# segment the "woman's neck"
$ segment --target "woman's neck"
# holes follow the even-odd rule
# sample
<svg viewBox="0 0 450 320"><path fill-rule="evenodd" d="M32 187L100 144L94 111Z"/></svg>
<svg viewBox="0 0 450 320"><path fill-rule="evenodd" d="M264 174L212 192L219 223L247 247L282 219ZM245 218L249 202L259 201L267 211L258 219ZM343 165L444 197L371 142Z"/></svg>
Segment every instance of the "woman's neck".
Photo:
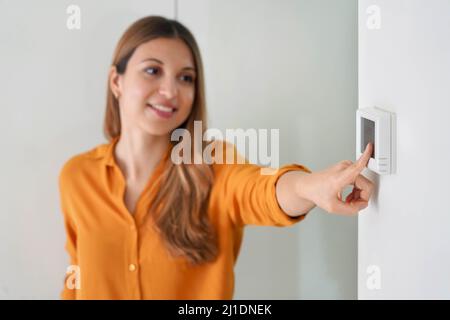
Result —
<svg viewBox="0 0 450 320"><path fill-rule="evenodd" d="M137 130L132 132L124 130L121 134L115 148L115 154L116 160L127 181L134 181L147 180L157 165L164 155L170 143L168 136L156 136Z"/></svg>

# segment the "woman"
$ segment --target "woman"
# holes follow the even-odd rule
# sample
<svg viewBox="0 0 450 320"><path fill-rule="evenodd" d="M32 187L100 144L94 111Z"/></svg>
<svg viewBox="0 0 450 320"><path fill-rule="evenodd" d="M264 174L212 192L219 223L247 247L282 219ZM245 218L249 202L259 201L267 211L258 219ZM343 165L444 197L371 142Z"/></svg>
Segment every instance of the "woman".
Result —
<svg viewBox="0 0 450 320"><path fill-rule="evenodd" d="M174 143L170 134L176 129L186 129L193 135L194 121L201 121L205 131L205 95L202 63L199 50L192 34L179 22L155 16L139 19L124 33L115 50L109 76L104 130L109 142L73 157L63 166L59 179L61 202L67 236L66 248L70 256L72 274L68 274L61 295L63 299L231 299L234 291L234 279L233 268L239 253L244 225L288 226L303 220L307 213L316 205L331 213L354 214L367 206L373 187L372 183L360 174L366 165L372 152L370 143L358 162L343 161L325 170L313 173L306 167L295 164L283 166L274 175L260 175L260 167L247 161L243 164L217 162L210 164L174 163L173 158ZM225 143L215 145L213 154L216 160L236 148ZM342 188L353 183L354 189L344 202L341 198Z"/></svg>

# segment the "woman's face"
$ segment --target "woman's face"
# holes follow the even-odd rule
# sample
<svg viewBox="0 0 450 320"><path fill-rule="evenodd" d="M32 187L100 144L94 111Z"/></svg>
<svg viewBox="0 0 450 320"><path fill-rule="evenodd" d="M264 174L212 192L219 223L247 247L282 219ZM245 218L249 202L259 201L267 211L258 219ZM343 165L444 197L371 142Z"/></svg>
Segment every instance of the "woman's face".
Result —
<svg viewBox="0 0 450 320"><path fill-rule="evenodd" d="M159 136L169 134L186 120L191 111L195 95L195 79L196 75L194 61L189 48L181 39L157 38L138 46L128 62L125 73L121 76L117 73L115 67L111 67L110 82L111 90L118 96L122 130L132 130L138 128L150 134Z"/></svg>

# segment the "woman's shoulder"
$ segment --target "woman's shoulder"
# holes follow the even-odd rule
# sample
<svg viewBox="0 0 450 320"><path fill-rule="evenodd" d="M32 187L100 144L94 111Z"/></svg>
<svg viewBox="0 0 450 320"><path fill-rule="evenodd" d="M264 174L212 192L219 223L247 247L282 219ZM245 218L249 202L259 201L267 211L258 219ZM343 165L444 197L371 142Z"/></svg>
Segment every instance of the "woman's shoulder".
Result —
<svg viewBox="0 0 450 320"><path fill-rule="evenodd" d="M83 151L68 158L63 164L60 171L60 179L80 174L81 172L85 172L95 168L105 156L111 143L101 143L87 150Z"/></svg>

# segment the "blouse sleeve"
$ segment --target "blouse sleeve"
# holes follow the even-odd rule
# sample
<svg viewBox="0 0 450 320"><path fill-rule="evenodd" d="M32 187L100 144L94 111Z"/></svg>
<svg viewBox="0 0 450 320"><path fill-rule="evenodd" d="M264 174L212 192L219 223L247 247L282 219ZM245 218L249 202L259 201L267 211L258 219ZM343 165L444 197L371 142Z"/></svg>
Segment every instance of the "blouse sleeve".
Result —
<svg viewBox="0 0 450 320"><path fill-rule="evenodd" d="M285 165L277 169L273 174L265 175L261 173L262 166L250 163L238 153L235 146L227 145L226 150L233 148L236 156L235 160L240 158L242 163L225 164L225 163L217 165L215 188L215 196L219 197L218 202L226 208L234 224L241 226L248 225L271 226L288 226L301 221L305 218L308 213L300 215L296 217L292 217L285 213L281 208L276 197L276 184L281 175L289 171L301 171L311 173L311 170L302 165L296 164L291 164Z"/></svg>
<svg viewBox="0 0 450 320"><path fill-rule="evenodd" d="M77 259L76 241L77 243L76 228L74 222L71 218L69 214L67 202L67 198L68 194L66 190L66 180L65 182L62 172L59 178L60 202L61 208L64 220L64 224L66 235L65 249L69 255L70 265L77 267L78 264ZM72 300L76 299L76 289L74 288L72 289L67 286L67 282L69 277L74 276L70 273L66 273L64 280L63 288L60 294L60 298L64 300Z"/></svg>

